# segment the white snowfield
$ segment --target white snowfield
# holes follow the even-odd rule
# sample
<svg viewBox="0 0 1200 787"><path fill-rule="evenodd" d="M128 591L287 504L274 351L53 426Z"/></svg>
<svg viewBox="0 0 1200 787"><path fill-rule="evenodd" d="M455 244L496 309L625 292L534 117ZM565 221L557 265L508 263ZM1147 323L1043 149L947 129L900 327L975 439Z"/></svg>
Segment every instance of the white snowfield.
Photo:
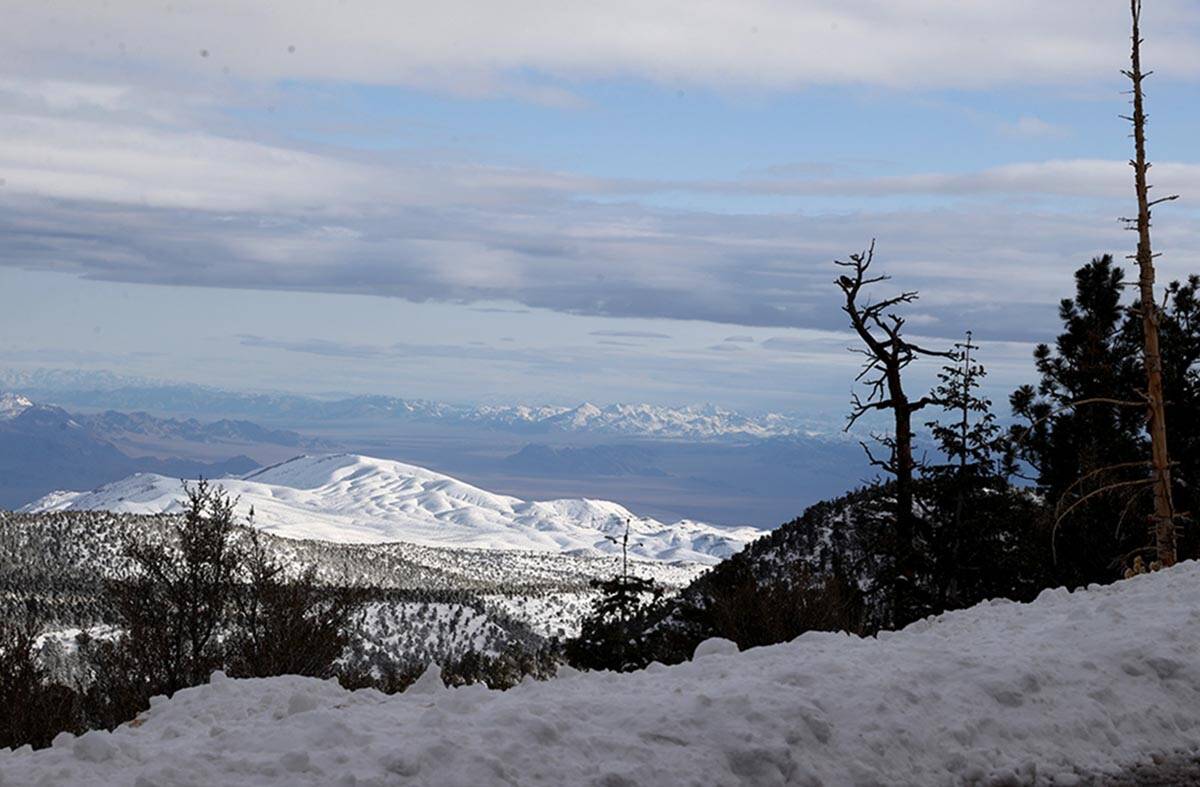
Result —
<svg viewBox="0 0 1200 787"><path fill-rule="evenodd" d="M687 520L669 524L638 517L615 502L581 499L534 502L492 493L430 470L404 463L349 454L299 457L237 478L224 478L214 481L238 499L242 516L253 507L256 527L284 537L356 543L409 542L428 546L543 550L582 555L620 554L620 546L605 537L622 533L626 519L631 520L630 554L646 559L712 564L734 553L764 532L751 527L725 528ZM179 480L154 474L137 474L89 492L54 492L25 507L21 511L94 510L144 514L182 511L184 498Z"/></svg>
<svg viewBox="0 0 1200 787"><path fill-rule="evenodd" d="M597 785L844 785L1075 784L1078 778L1121 769L1158 753L1200 747L1200 564L1188 563L1163 572L1081 592L1048 591L1030 605L996 602L941 616L874 640L826 633L809 633L788 644L735 653L731 643L713 639L701 645L694 662L629 674L575 674L543 683L528 682L504 694L476 686L445 690L433 669L404 694L389 697L372 690L348 692L333 683L295 677L236 681L215 674L213 682L158 701L137 722L110 733L61 734L50 749L0 754L0 785L231 785Z"/></svg>

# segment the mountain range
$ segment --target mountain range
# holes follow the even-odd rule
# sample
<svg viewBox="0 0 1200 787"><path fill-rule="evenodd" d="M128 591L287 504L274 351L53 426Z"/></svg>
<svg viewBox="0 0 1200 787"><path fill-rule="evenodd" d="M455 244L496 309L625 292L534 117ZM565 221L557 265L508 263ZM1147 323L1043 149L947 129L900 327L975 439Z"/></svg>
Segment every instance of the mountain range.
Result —
<svg viewBox="0 0 1200 787"><path fill-rule="evenodd" d="M279 536L345 543L380 543L400 541L428 546L547 551L580 556L620 554L618 540L629 522L631 555L645 559L712 564L734 553L764 533L752 527L724 528L684 519L670 524L637 516L615 502L584 499L533 501L495 494L429 470L399 462L349 454L300 457L237 477L220 478L217 483L238 500L239 513L252 518L254 526ZM54 492L21 509L25 512L96 510L138 514L173 513L182 510L182 487L176 478L143 472L87 492Z"/></svg>
<svg viewBox="0 0 1200 787"><path fill-rule="evenodd" d="M10 397L12 410L37 402L65 408L73 422L129 458L153 457L214 465L242 455L260 465L270 465L302 453L347 452L390 459L433 469L484 488L526 499L588 498L618 500L638 512L664 521L689 520L770 527L793 517L808 504L837 494L873 474L857 444L832 426L790 415L747 414L712 406L668 407L647 404L594 406L455 404L386 396L319 397L277 393L244 393L191 384L172 384L77 370L0 371L0 385L21 395ZM121 464L81 476L68 451L56 461L24 471L34 476L14 488L10 478L0 477L0 506L19 506L55 489L87 489L143 471L174 477L193 475L171 466ZM0 461L24 462L24 456L6 456L0 440Z"/></svg>
<svg viewBox="0 0 1200 787"><path fill-rule="evenodd" d="M325 398L279 393L244 393L191 384L164 383L81 372L71 374L52 370L33 372L0 372L0 388L15 391L36 399L78 409L143 410L161 414L250 419L268 423L379 421L466 425L532 434L571 433L693 440L755 439L836 432L794 416L776 413L746 414L713 405L670 407L647 404L612 404L601 406L587 402L572 406L550 405L466 405L380 395Z"/></svg>
<svg viewBox="0 0 1200 787"><path fill-rule="evenodd" d="M139 472L153 472L176 477L213 476L247 472L257 466L256 462L242 455L214 462L144 456L132 456L121 450L100 432L59 407L37 404L22 396L0 394L0 508L18 506L51 490L69 485L87 488Z"/></svg>

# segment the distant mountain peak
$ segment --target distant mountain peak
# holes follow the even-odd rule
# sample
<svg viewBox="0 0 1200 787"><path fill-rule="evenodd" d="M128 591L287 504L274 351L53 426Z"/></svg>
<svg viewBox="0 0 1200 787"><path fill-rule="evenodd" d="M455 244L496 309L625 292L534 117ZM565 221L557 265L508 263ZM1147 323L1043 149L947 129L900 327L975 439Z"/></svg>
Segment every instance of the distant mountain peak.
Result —
<svg viewBox="0 0 1200 787"><path fill-rule="evenodd" d="M9 420L18 416L27 410L35 407L34 402L24 396L14 393L0 393L0 420Z"/></svg>

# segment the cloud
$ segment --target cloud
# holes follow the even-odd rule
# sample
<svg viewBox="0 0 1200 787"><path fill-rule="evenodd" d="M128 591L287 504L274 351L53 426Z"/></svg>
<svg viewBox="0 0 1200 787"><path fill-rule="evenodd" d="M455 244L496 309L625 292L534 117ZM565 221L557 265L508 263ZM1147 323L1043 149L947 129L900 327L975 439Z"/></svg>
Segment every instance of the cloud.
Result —
<svg viewBox="0 0 1200 787"><path fill-rule="evenodd" d="M723 341L727 343L754 343L754 337L747 335L733 335L725 338Z"/></svg>
<svg viewBox="0 0 1200 787"><path fill-rule="evenodd" d="M213 108L151 85L8 78L0 83L0 265L66 271L99 280L232 288L358 294L479 304L480 311L544 309L580 315L706 321L767 328L841 328L844 320L831 296L832 262L878 237L880 268L897 276L897 284L922 290L919 320L955 337L968 327L994 338L1024 339L1045 334L1054 320L1053 304L1068 291L1070 271L1097 253L1125 251L1130 238L1112 218L1129 208L1129 166L1118 160L1071 159L1021 162L963 172L924 172L874 177L813 174L692 181L601 177L523 167L443 161L422 152L351 152L271 138L242 138L215 120ZM857 209L745 213L659 208L654 195L679 192L703 195L856 197ZM1181 275L1200 250L1200 226L1186 205L1157 222L1164 278ZM1200 193L1200 165L1167 161L1155 165L1156 186L1163 193ZM369 352L369 348L308 346L310 353ZM896 196L919 196L918 207L896 208ZM625 332L608 338L666 338Z"/></svg>
<svg viewBox="0 0 1200 787"><path fill-rule="evenodd" d="M864 0L813 0L799 4L764 0L720 0L700 4L671 0L565 0L549 5L531 0L486 4L464 0L424 3L360 0L353 4L306 0L261 0L249 6L235 0L180 1L155 8L130 0L75 7L69 15L50 3L24 3L9 9L0 42L0 69L12 73L72 71L83 61L102 74L119 62L148 74L173 74L182 82L276 82L287 80L413 85L471 96L502 95L557 104L576 100L566 81L631 76L663 83L784 89L816 84L958 87L1093 80L1110 74L1127 46L1126 9L1119 3L1098 4L1091 0L960 2L956 0L912 0L903 4ZM1188 0L1159 0L1147 18L1147 35L1154 43L1156 68L1167 74L1195 76L1200 70L1200 50L1194 32L1199 10Z"/></svg>
<svg viewBox="0 0 1200 787"><path fill-rule="evenodd" d="M367 156L231 137L187 127L161 127L122 115L69 112L34 113L0 102L0 170L4 178L3 193L56 200L77 200L135 207L230 213L258 212L275 216L321 217L328 235L349 235L361 231L346 222L386 210L497 211L508 205L535 206L597 196L643 199L661 194L749 196L833 196L879 198L920 195L949 198L1034 195L1091 198L1125 198L1129 190L1128 165L1122 160L1076 159L1018 162L967 172L926 172L880 176L658 180L585 176L570 173L462 162L440 163L421 156ZM1164 161L1155 166L1156 183L1171 191L1200 192L1200 164ZM575 231L592 234L607 228L581 227Z"/></svg>
<svg viewBox="0 0 1200 787"><path fill-rule="evenodd" d="M669 335L664 333L634 330L599 330L590 332L590 336L605 337L628 338L659 339L668 339L673 338Z"/></svg>
<svg viewBox="0 0 1200 787"><path fill-rule="evenodd" d="M1001 132L1009 136L1024 138L1034 138L1061 137L1069 135L1070 131L1065 127L1031 116L1022 116L1013 122L1002 124Z"/></svg>
<svg viewBox="0 0 1200 787"><path fill-rule="evenodd" d="M348 343L316 338L297 340L274 339L248 334L241 334L236 337L242 346L249 347L273 349L305 354L339 358L368 359L382 358L390 354L388 348L372 345Z"/></svg>
<svg viewBox="0 0 1200 787"><path fill-rule="evenodd" d="M878 237L877 268L896 277L895 286L922 290L917 317L955 336L970 326L982 337L1022 339L1044 335L1054 322L1054 304L1069 291L1071 271L1097 253L1126 251L1131 238L1113 218L1121 208L1108 204L1068 211L1005 203L901 209L864 209L851 213L718 214L693 211L665 211L634 203L608 205L573 199L541 199L501 206L389 206L373 213L316 216L198 211L7 195L0 186L0 265L74 272L93 279L145 283L379 295L415 301L510 302L572 314L713 321L746 326L840 328L844 320L833 295L833 262ZM1157 225L1163 280L1187 273L1200 253L1200 230L1185 206Z"/></svg>
<svg viewBox="0 0 1200 787"><path fill-rule="evenodd" d="M776 351L793 353L810 352L813 350L813 343L808 340L797 339L784 337L774 337L766 339L762 342L762 346L767 349Z"/></svg>

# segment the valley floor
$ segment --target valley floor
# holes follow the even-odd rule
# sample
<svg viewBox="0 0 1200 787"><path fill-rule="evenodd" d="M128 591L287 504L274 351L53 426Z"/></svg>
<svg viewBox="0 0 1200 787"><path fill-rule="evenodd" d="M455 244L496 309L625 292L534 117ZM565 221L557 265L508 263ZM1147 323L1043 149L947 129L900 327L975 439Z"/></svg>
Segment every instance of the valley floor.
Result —
<svg viewBox="0 0 1200 787"><path fill-rule="evenodd" d="M478 686L446 690L433 668L403 695L345 691L334 683L294 677L235 681L216 674L211 684L180 692L111 734L61 735L49 750L0 753L0 785L393 785L577 784L581 785L964 784L1154 784L1152 755L1200 750L1200 564L1189 565L1082 592L1048 591L1030 605L994 602L914 624L903 631L870 639L815 632L783 645L735 653L725 641L704 642L693 662L625 675L572 673L545 683L529 682L502 694ZM1187 777L1190 760L1178 754L1169 762Z"/></svg>

